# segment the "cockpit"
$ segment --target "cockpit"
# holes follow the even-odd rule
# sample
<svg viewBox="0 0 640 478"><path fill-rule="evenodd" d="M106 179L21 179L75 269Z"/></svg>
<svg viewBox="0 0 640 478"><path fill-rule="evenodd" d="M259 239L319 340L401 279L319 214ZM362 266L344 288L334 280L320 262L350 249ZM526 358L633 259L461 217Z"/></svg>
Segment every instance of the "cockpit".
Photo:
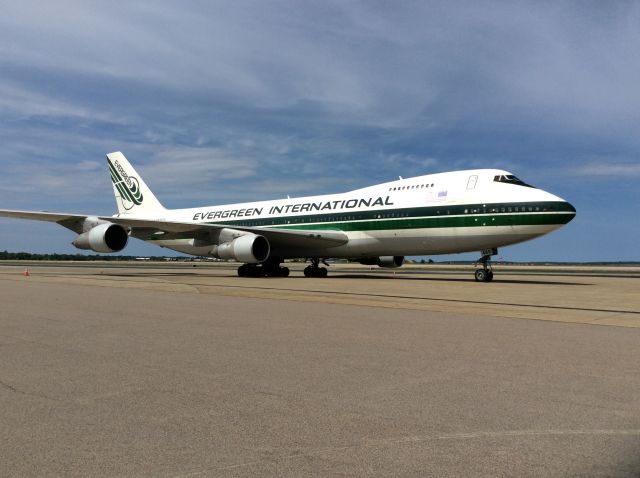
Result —
<svg viewBox="0 0 640 478"><path fill-rule="evenodd" d="M515 176L513 175L496 175L494 178L494 182L498 182L522 186L526 187L535 188L535 187L524 182Z"/></svg>

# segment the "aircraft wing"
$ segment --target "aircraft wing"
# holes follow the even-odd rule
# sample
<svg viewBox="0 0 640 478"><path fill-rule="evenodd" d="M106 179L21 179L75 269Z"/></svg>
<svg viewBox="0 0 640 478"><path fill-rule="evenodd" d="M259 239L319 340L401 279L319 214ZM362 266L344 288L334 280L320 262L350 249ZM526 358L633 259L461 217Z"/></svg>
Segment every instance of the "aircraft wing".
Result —
<svg viewBox="0 0 640 478"><path fill-rule="evenodd" d="M84 220L90 216L84 215L70 214L33 211L7 210L0 210L0 217L6 217L41 221L54 222L59 224L79 234L83 232L82 228Z"/></svg>
<svg viewBox="0 0 640 478"><path fill-rule="evenodd" d="M123 217L99 217L99 219L111 222L132 228L132 236L142 239L150 239L154 237L165 239L190 238L199 239L205 242L217 236L218 232L223 229L232 229L261 235L268 239L272 247L312 249L333 247L348 243L348 236L342 231L327 231L272 228L200 223L188 223L160 220L138 219Z"/></svg>
<svg viewBox="0 0 640 478"><path fill-rule="evenodd" d="M214 239L223 228L249 232L261 235L268 239L272 247L311 249L333 247L348 243L348 236L342 231L295 230L274 228L247 227L230 225L180 222L161 220L121 217L84 215L29 211L7 210L0 210L0 217L6 217L54 222L59 224L79 234L83 232L83 224L86 218L93 217L130 228L132 236L142 240L156 238L169 239L190 238L199 239L205 243L212 240L211 245L217 243Z"/></svg>

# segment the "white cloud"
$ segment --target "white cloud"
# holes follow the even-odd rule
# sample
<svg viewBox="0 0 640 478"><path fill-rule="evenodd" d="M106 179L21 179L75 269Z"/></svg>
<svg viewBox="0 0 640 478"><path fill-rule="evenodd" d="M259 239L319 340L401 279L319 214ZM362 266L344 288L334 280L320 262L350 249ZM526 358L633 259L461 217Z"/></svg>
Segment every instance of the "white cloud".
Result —
<svg viewBox="0 0 640 478"><path fill-rule="evenodd" d="M438 159L431 157L421 157L411 154L403 154L395 153L387 156L386 161L399 168L403 167L420 168L425 170L423 174L427 174L428 171L432 171L440 165Z"/></svg>
<svg viewBox="0 0 640 478"><path fill-rule="evenodd" d="M617 163L605 160L601 161L594 161L572 169L572 173L582 176L609 178L635 178L640 177L640 163Z"/></svg>
<svg viewBox="0 0 640 478"><path fill-rule="evenodd" d="M102 121L114 124L127 124L124 115L114 115L92 105L87 106L77 99L57 98L53 95L36 91L32 88L17 85L10 81L0 79L0 114L10 118L17 118L21 120L40 117L58 118L70 118L77 121L90 122Z"/></svg>
<svg viewBox="0 0 640 478"><path fill-rule="evenodd" d="M10 169L13 173L10 178L0 180L0 192L7 197L26 195L32 201L48 202L52 199L68 198L73 199L80 205L95 195L96 191L104 190L107 184L107 172L92 168L71 166L64 163L34 162L20 167L13 165ZM42 204L39 208L43 208L46 204Z"/></svg>
<svg viewBox="0 0 640 478"><path fill-rule="evenodd" d="M235 180L255 176L257 171L257 164L255 160L235 157L229 157L225 151L218 148L200 148L181 146L161 146L149 148L151 160L145 166L141 165L138 169L144 172L144 178L163 186L169 185L180 188L201 186L205 184L211 184L224 180ZM133 160L134 165L140 163Z"/></svg>
<svg viewBox="0 0 640 478"><path fill-rule="evenodd" d="M474 121L512 126L535 120L540 128L561 126L568 129L610 128L612 132L628 132L629 120L639 119L640 93L635 83L640 74L640 60L635 53L640 47L640 4L629 3L599 5L514 3L495 8L476 2L451 4L447 2L385 4L329 1L293 9L288 2L186 2L138 2L127 4L63 1L52 3L21 1L7 4L0 21L0 61L8 65L61 72L88 78L102 78L163 88L212 101L223 98L245 106L280 110L306 102L320 105L332 123L347 122L389 128L415 127L416 122ZM43 102L43 109L53 112L64 110L59 104Z"/></svg>
<svg viewBox="0 0 640 478"><path fill-rule="evenodd" d="M78 163L74 166L73 166L76 170L81 171L89 171L104 170L104 163L93 160L83 160Z"/></svg>
<svg viewBox="0 0 640 478"><path fill-rule="evenodd" d="M84 118L89 116L87 111L83 108L61 101L55 99L48 95L28 90L6 82L3 82L0 86L0 113L5 115L10 114L15 114L26 117L37 116L66 116Z"/></svg>

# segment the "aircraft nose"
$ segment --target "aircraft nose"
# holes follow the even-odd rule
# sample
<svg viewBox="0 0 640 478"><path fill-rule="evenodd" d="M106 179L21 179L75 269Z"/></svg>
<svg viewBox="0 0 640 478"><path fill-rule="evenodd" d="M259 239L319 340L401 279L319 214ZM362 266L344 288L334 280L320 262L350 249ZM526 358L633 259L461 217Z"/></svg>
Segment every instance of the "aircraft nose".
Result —
<svg viewBox="0 0 640 478"><path fill-rule="evenodd" d="M574 219L577 213L577 212L574 206L570 203L566 201L563 201L562 206L563 213L564 211L566 215L566 220L565 224L569 222Z"/></svg>

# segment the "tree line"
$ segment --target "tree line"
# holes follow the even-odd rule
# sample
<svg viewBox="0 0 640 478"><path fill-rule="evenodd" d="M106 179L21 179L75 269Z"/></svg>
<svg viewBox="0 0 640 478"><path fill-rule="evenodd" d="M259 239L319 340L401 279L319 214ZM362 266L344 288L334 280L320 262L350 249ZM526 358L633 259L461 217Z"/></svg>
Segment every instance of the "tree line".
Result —
<svg viewBox="0 0 640 478"><path fill-rule="evenodd" d="M24 252L10 252L6 251L0 251L0 260L21 260L66 261L127 261L137 259L133 256L109 256L105 255L67 254L40 254Z"/></svg>

